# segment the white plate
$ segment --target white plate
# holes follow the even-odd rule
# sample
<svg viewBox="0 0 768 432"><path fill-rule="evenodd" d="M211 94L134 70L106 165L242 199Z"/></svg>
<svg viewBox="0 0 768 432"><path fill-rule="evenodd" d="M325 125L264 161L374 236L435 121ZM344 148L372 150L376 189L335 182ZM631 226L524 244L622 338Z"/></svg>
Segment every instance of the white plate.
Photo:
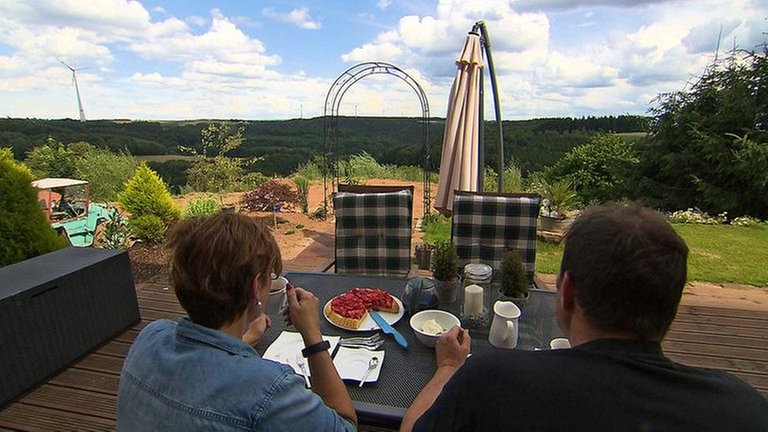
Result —
<svg viewBox="0 0 768 432"><path fill-rule="evenodd" d="M299 333L283 331L267 349L262 358L286 364L292 367L297 374L301 374L301 369L298 365L296 359L301 356L301 351L304 347L304 342ZM323 335L323 339L329 341L331 345L328 353L332 353L339 341L340 337L336 336L329 336ZM309 368L305 361L305 365L308 377L310 375Z"/></svg>
<svg viewBox="0 0 768 432"><path fill-rule="evenodd" d="M343 347L339 347L333 362L341 378L347 380L361 381L367 370L372 357L376 356L379 360L377 367L370 372L366 378L365 382L374 382L378 380L383 362L385 353L383 350L379 351L371 351L364 349L356 349Z"/></svg>
<svg viewBox="0 0 768 432"><path fill-rule="evenodd" d="M333 325L339 328L351 331L362 332L379 330L380 328L369 314L366 314L358 329L340 325L330 320L326 312L327 309L333 299L330 299L323 308L323 314L327 321ZM399 321L404 315L404 308L402 302L397 297L392 296L395 302L399 305L399 309L397 313L378 312L388 324L393 325Z"/></svg>

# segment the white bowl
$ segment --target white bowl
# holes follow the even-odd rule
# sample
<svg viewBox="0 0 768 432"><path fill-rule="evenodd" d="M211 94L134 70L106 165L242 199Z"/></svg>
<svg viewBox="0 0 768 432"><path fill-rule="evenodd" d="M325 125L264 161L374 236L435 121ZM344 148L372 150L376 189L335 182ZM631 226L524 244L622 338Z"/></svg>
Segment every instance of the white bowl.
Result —
<svg viewBox="0 0 768 432"><path fill-rule="evenodd" d="M419 341L426 346L430 347L434 347L439 336L426 333L421 330L422 325L428 320L433 319L443 328L446 333L449 330L455 325L460 325L460 321L457 317L450 313L445 311L434 309L419 312L413 315L410 319L410 325Z"/></svg>

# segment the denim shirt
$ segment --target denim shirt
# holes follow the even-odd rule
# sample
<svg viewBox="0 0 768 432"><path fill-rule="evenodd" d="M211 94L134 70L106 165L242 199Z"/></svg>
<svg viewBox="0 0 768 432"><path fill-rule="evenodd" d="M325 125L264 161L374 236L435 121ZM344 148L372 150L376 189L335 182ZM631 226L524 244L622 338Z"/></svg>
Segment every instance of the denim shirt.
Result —
<svg viewBox="0 0 768 432"><path fill-rule="evenodd" d="M271 431L354 431L354 426L326 405L320 397L305 388L303 380L288 366L261 358L253 348L244 342L223 332L195 324L187 318L182 318L177 324L168 320L154 321L142 330L129 351L122 370L118 394L118 431L186 431L197 430L242 431L258 430Z"/></svg>

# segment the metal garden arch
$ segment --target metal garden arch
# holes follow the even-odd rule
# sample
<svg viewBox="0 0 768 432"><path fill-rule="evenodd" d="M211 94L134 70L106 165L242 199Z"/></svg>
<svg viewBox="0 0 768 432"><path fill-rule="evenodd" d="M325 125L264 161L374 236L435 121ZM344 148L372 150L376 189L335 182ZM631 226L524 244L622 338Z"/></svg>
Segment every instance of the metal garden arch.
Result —
<svg viewBox="0 0 768 432"><path fill-rule="evenodd" d="M424 199L424 216L428 215L431 202L430 179L430 162L431 148L429 140L429 123L430 115L427 97L421 86L409 75L397 66L384 62L363 62L348 69L337 78L330 87L325 100L324 110L324 203L327 209L328 185L328 173L333 169L332 186L333 190L339 182L338 155L338 130L339 108L344 95L351 86L360 80L368 76L378 74L385 74L394 76L406 82L416 93L419 98L422 110L423 146L423 154L424 158L422 166L423 170Z"/></svg>

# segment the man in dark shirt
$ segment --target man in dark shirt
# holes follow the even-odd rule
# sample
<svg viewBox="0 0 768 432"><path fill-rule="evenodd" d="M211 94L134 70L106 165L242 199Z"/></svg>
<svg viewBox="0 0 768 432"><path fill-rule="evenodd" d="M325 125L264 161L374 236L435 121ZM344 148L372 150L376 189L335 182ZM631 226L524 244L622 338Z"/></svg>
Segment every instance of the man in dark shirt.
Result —
<svg viewBox="0 0 768 432"><path fill-rule="evenodd" d="M500 350L466 359L469 348L469 336L456 326L441 337L436 348L438 370L406 413L401 430L464 431L532 430L607 431L768 431L768 400L743 381L727 373L677 364L666 358L661 350L661 342L675 316L686 279L687 246L667 222L656 212L637 206L624 207L604 206L586 211L571 227L565 236L565 248L557 283L556 309L560 325L569 338L573 349L532 352Z"/></svg>

